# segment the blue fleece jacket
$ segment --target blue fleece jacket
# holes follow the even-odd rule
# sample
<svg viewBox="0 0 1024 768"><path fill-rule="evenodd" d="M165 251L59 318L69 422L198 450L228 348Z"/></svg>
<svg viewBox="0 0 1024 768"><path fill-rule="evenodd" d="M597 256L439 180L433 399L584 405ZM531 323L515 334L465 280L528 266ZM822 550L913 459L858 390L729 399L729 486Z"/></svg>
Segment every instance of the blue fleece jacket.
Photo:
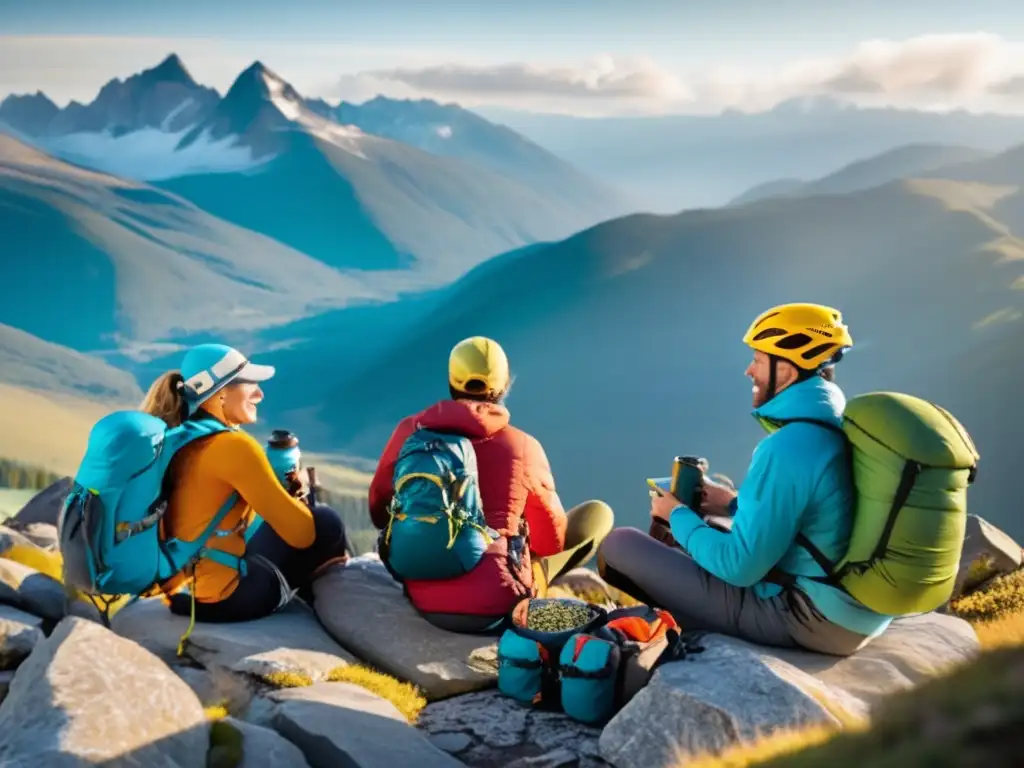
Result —
<svg viewBox="0 0 1024 768"><path fill-rule="evenodd" d="M801 532L834 563L847 552L852 520L853 491L843 437L820 426L796 422L771 433L758 444L737 498L732 530L727 533L712 528L687 506L677 507L670 516L671 534L699 565L720 579L738 587L751 587L765 599L780 593L782 587L762 580L774 566L797 577L795 581L825 618L852 631L873 637L884 630L892 619L869 610L842 591L808 578L824 574L809 553L794 540ZM817 376L787 387L753 413L761 421L809 418L840 425L846 399L839 387Z"/></svg>

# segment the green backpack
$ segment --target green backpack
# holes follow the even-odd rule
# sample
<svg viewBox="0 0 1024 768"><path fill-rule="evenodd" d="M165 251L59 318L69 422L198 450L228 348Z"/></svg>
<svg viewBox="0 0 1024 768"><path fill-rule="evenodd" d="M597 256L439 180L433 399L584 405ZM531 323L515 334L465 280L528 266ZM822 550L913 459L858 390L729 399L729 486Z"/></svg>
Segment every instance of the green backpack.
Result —
<svg viewBox="0 0 1024 768"><path fill-rule="evenodd" d="M848 551L838 563L831 563L803 533L796 542L805 548L828 576L817 580L838 587L871 610L884 615L897 616L932 611L946 603L952 596L964 543L967 518L967 489L975 480L979 455L964 427L947 410L922 399L902 393L876 392L857 396L847 401L841 429L824 421L801 419L763 423L769 430L796 422L813 423L845 435L855 492L854 519Z"/></svg>

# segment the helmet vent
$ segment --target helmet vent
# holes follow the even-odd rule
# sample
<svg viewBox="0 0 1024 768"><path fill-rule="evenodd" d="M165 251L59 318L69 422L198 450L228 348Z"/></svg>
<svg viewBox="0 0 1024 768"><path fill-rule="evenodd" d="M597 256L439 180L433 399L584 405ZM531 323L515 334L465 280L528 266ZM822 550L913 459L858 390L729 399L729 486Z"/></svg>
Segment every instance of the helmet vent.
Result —
<svg viewBox="0 0 1024 768"><path fill-rule="evenodd" d="M815 346L801 353L801 355L804 359L809 360L824 353L830 349L835 347L837 345L830 343L823 343Z"/></svg>
<svg viewBox="0 0 1024 768"><path fill-rule="evenodd" d="M801 348L812 342L812 338L803 333L795 333L776 342L776 347L789 350Z"/></svg>
<svg viewBox="0 0 1024 768"><path fill-rule="evenodd" d="M786 333L785 329L775 328L770 328L762 331L754 337L754 341L760 341L766 339L785 335Z"/></svg>

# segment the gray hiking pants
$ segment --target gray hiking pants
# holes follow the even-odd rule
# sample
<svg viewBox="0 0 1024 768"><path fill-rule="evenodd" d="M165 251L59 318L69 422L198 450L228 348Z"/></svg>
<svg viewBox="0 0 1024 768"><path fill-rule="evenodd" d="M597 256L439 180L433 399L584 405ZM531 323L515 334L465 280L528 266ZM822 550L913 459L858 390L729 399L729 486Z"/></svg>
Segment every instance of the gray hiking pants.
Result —
<svg viewBox="0 0 1024 768"><path fill-rule="evenodd" d="M866 636L848 630L825 619L801 591L790 587L771 599L760 598L753 589L733 586L710 574L678 547L666 544L635 528L620 528L612 531L601 545L598 555L598 567L601 575L609 584L644 602L668 610L684 630L700 630L725 634L763 645L787 648L801 648L831 655L849 656L865 644Z"/></svg>

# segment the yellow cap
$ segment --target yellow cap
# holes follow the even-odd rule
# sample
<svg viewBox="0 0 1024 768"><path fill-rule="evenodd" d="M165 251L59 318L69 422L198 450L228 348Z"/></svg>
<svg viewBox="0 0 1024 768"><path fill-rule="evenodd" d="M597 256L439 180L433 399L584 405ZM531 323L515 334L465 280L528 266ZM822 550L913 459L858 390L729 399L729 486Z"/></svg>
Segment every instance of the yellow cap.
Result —
<svg viewBox="0 0 1024 768"><path fill-rule="evenodd" d="M475 396L498 396L507 389L509 381L509 365L505 352L497 342L486 337L476 336L464 340L455 345L450 353L449 364L449 382L452 389L458 392Z"/></svg>
<svg viewBox="0 0 1024 768"><path fill-rule="evenodd" d="M756 318L743 337L744 343L756 350L783 358L806 370L814 370L829 363L836 353L853 346L853 341L839 311L825 305L806 303L791 303L774 307L764 312Z"/></svg>

